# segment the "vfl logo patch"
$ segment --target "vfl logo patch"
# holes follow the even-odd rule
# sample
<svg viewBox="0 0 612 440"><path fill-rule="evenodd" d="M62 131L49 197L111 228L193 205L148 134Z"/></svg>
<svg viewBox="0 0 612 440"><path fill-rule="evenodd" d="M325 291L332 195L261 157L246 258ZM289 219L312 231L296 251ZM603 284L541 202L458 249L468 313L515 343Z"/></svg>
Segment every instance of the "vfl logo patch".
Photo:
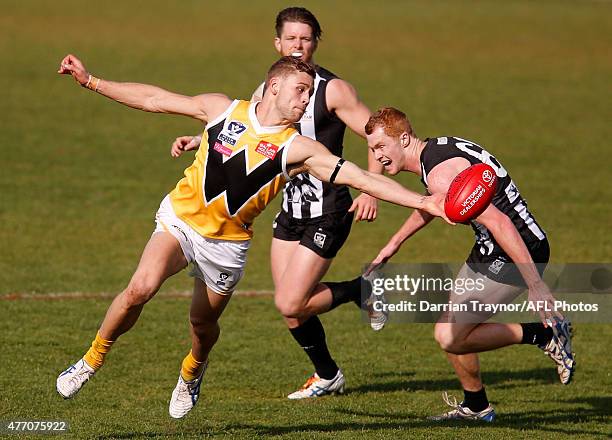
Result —
<svg viewBox="0 0 612 440"><path fill-rule="evenodd" d="M214 150L226 156L231 156L233 150L218 142L215 142L214 146Z"/></svg>
<svg viewBox="0 0 612 440"><path fill-rule="evenodd" d="M276 145L268 142L262 141L260 141L255 150L258 153L266 157L272 161L275 157L278 151L279 147Z"/></svg>
<svg viewBox="0 0 612 440"><path fill-rule="evenodd" d="M314 235L314 244L320 248L322 249L324 245L326 238L326 234L320 232L316 232Z"/></svg>
<svg viewBox="0 0 612 440"><path fill-rule="evenodd" d="M229 133L235 136L237 135L241 135L244 131L246 131L247 127L246 125L239 121L231 121L228 125L227 129Z"/></svg>
<svg viewBox="0 0 612 440"><path fill-rule="evenodd" d="M488 270L493 273L495 274L499 274L499 273L504 265L505 265L505 262L503 260L497 259L489 266Z"/></svg>
<svg viewBox="0 0 612 440"><path fill-rule="evenodd" d="M223 130L218 136L218 140L228 145L235 146L238 140L243 133L247 130L247 126L241 122L233 120Z"/></svg>

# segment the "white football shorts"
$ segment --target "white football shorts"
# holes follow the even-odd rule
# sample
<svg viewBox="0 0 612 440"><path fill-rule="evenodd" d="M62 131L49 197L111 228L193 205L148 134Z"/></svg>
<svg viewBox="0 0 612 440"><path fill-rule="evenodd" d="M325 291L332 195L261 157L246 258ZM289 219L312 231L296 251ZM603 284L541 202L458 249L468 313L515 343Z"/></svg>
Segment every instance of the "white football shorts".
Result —
<svg viewBox="0 0 612 440"><path fill-rule="evenodd" d="M187 262L192 264L191 276L196 277L204 281L207 286L218 294L225 295L231 294L242 277L246 263L246 256L251 240L239 241L230 241L204 237L195 231L190 226L175 215L169 196L165 196L156 214L156 227L153 234L160 232L169 232L178 240Z"/></svg>

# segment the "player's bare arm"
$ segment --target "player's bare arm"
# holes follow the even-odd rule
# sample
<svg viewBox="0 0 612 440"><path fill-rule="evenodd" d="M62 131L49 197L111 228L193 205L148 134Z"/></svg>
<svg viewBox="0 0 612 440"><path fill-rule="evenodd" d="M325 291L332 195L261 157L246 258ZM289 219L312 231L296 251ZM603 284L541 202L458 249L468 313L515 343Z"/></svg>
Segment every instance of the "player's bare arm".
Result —
<svg viewBox="0 0 612 440"><path fill-rule="evenodd" d="M554 310L554 304L555 300L548 287L541 277L525 244L516 228L508 216L503 213L492 204L479 216L475 220L486 227L500 246L517 266L529 290L528 300L540 304L539 301L544 301L547 305L547 310L539 310L539 314L545 326L548 320L553 320L556 318L563 319L563 317L558 311L548 311L548 309Z"/></svg>
<svg viewBox="0 0 612 440"><path fill-rule="evenodd" d="M529 301L545 301L551 304L551 311L555 299L542 279L524 242L516 228L508 216L503 213L491 203L484 212L474 220L486 227L500 246L517 266L529 290ZM455 176L462 171L470 166L470 162L462 158L453 158L439 164L431 170L428 176L429 189L432 194L446 192ZM545 326L547 319L564 318L558 312L540 311L540 316Z"/></svg>
<svg viewBox="0 0 612 440"><path fill-rule="evenodd" d="M365 273L366 276L374 269L380 265L385 263L398 252L403 243L417 232L429 224L435 217L423 210L415 209L401 227L391 238L388 242L379 252L375 259L370 264Z"/></svg>
<svg viewBox="0 0 612 440"><path fill-rule="evenodd" d="M424 210L435 216L445 217L443 206L444 194L432 196L424 196L405 188L398 183L384 176L371 173L362 169L347 160L342 163L340 158L332 154L321 144L309 138L302 136L297 136L289 150L287 160L289 176L293 176L301 172L307 172L323 181L347 185L380 199L403 206Z"/></svg>
<svg viewBox="0 0 612 440"><path fill-rule="evenodd" d="M86 69L82 62L75 55L68 55L61 61L58 73L71 75L79 84L118 102L130 107L149 112L178 114L188 116L206 122L220 115L232 102L229 98L221 94L204 94L191 97L171 92L156 86L146 84L125 82L117 82L106 80L92 76Z"/></svg>
<svg viewBox="0 0 612 440"><path fill-rule="evenodd" d="M365 126L371 114L371 112L359 98L355 89L350 83L338 78L331 80L326 90L326 99L329 111L336 114L351 130L363 138L365 138ZM352 205L348 211L355 212L355 221L365 220L372 221L376 219L377 215L377 203L376 199L367 194L362 194L354 200ZM383 166L375 158L368 148L368 171L378 174L382 174L383 170Z"/></svg>

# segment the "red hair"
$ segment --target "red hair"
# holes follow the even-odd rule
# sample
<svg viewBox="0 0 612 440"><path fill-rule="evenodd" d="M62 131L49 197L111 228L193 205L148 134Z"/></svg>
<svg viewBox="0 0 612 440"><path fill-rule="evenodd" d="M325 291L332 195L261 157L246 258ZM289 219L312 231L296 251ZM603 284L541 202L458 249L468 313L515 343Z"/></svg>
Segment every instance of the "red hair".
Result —
<svg viewBox="0 0 612 440"><path fill-rule="evenodd" d="M369 119L365 127L365 131L368 136L378 127L382 127L386 135L393 137L398 137L405 132L412 136L415 136L413 129L405 113L392 107L383 107L376 111Z"/></svg>

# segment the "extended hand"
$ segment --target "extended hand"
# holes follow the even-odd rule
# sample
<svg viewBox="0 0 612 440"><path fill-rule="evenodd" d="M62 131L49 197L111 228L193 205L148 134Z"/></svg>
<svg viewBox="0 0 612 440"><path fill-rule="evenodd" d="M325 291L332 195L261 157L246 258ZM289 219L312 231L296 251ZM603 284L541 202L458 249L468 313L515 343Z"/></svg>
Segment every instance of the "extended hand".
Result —
<svg viewBox="0 0 612 440"><path fill-rule="evenodd" d="M171 147L171 156L175 158L179 157L183 152L193 150L199 148L201 141L201 136L181 136L176 138Z"/></svg>
<svg viewBox="0 0 612 440"><path fill-rule="evenodd" d="M444 203L446 195L445 193L437 193L429 196L425 196L424 204L422 209L432 215L443 218L446 222L452 225L455 225L455 223L449 220L445 213L444 208Z"/></svg>
<svg viewBox="0 0 612 440"><path fill-rule="evenodd" d="M372 261L363 275L367 276L375 269L380 266L386 263L392 256L396 254L399 249L401 245L393 243L394 242L389 242L379 253L376 258Z"/></svg>
<svg viewBox="0 0 612 440"><path fill-rule="evenodd" d="M59 74L69 74L81 85L85 85L89 78L89 74L85 68L83 64L75 55L69 54L61 61L59 70L58 71Z"/></svg>
<svg viewBox="0 0 612 440"><path fill-rule="evenodd" d="M352 204L348 212L355 212L354 220L357 222L363 220L370 222L374 221L377 217L377 199L367 194L363 193L354 199Z"/></svg>
<svg viewBox="0 0 612 440"><path fill-rule="evenodd" d="M557 317L560 321L564 319L563 315L554 309L555 299L544 281L542 279L530 288L529 287L528 300L536 309L545 327L547 327L552 321L553 325Z"/></svg>

